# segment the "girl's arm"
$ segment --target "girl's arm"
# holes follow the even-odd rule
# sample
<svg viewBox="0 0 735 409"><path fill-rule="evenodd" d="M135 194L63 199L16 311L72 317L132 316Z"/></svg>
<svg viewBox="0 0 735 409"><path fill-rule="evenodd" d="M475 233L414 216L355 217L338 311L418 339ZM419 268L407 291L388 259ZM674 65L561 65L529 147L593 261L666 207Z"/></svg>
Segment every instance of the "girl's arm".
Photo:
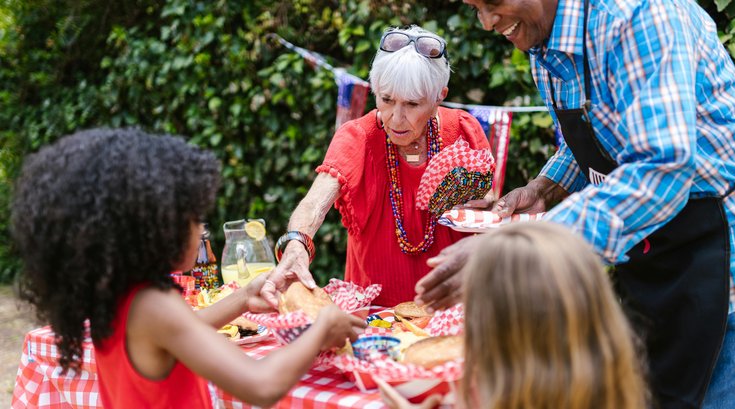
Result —
<svg viewBox="0 0 735 409"><path fill-rule="evenodd" d="M145 289L138 294L131 307L127 330L128 353L134 366L142 375L152 379L165 378L177 359L198 374L239 399L260 406L271 406L285 395L308 369L319 351L335 347L341 347L347 338L356 339L355 329L366 326L363 320L343 313L335 305L324 308L314 324L294 342L269 354L266 358L259 360L252 359L236 346L215 331L209 324L199 319L175 290L165 292L154 289Z"/></svg>
<svg viewBox="0 0 735 409"><path fill-rule="evenodd" d="M270 312L275 310L271 306L260 297L259 293L268 274L261 274L254 279L245 287L237 289L236 291L212 305L203 309L196 311L196 315L204 322L215 328L219 328L228 323L246 311L255 312Z"/></svg>

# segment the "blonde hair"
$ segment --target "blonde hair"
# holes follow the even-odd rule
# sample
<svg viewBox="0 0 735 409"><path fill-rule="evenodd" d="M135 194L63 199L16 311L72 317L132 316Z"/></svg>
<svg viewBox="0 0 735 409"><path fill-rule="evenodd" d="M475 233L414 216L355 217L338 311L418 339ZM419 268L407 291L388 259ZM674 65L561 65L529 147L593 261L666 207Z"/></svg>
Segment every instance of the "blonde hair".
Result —
<svg viewBox="0 0 735 409"><path fill-rule="evenodd" d="M449 82L451 69L445 55L438 58L427 58L416 52L414 45L412 44L394 52L386 52L379 49L373 61L369 75L371 89L376 96L382 93L396 97L414 100L425 98L436 101L440 100L443 88L447 86ZM436 34L413 24L408 29L397 29L393 28L385 31L399 32L416 36L423 35L435 37L446 44L445 40Z"/></svg>
<svg viewBox="0 0 735 409"><path fill-rule="evenodd" d="M475 251L466 266L465 297L465 366L462 384L462 397L467 408L518 409L637 409L646 407L648 393L643 380L642 367L634 345L634 335L615 297L603 265L588 244L561 226L543 222L531 222L506 226L477 239Z"/></svg>

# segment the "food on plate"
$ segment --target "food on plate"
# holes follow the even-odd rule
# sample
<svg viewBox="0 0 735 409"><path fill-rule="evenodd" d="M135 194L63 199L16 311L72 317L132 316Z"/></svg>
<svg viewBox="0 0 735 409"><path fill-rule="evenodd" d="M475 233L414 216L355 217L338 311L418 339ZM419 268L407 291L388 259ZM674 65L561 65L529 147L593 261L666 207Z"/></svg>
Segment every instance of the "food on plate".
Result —
<svg viewBox="0 0 735 409"><path fill-rule="evenodd" d="M421 307L415 304L416 303L411 301L398 304L394 308L394 314L397 321L404 323L404 327L413 332L418 328L424 329L428 324L433 314L428 313L424 307ZM422 335L420 330L418 335Z"/></svg>
<svg viewBox="0 0 735 409"><path fill-rule="evenodd" d="M463 354L463 340L461 336L438 336L434 337L430 337L417 341L407 348L403 356L402 362L408 364L414 364L429 369L455 359L461 358Z"/></svg>
<svg viewBox="0 0 735 409"><path fill-rule="evenodd" d="M404 332L396 332L392 335L400 341L400 342L397 348L399 352L399 360L402 360L406 350L412 345L417 342L428 337L423 336L419 336L409 331Z"/></svg>
<svg viewBox="0 0 735 409"><path fill-rule="evenodd" d="M258 334L258 324L248 320L240 316L218 330L217 332L223 334L230 340L235 341L245 337Z"/></svg>
<svg viewBox="0 0 735 409"><path fill-rule="evenodd" d="M419 318L429 317L433 316L423 307L418 306L414 301L410 301L397 304L394 308L394 314L397 319L402 321L405 320L415 320Z"/></svg>
<svg viewBox="0 0 735 409"><path fill-rule="evenodd" d="M370 321L368 325L373 327L386 328L390 329L392 325L390 322L382 319L374 319Z"/></svg>
<svg viewBox="0 0 735 409"><path fill-rule="evenodd" d="M240 339L239 329L236 325L227 324L226 325L219 329L217 332L224 335L229 339L231 340L235 340Z"/></svg>
<svg viewBox="0 0 735 409"><path fill-rule="evenodd" d="M334 304L332 300L329 296L321 287L315 287L312 291L299 282L294 282L288 288L285 293L281 294L281 299L279 305L279 313L284 314L301 310L314 321L318 315L320 310L327 305Z"/></svg>
<svg viewBox="0 0 735 409"><path fill-rule="evenodd" d="M394 315L397 323L394 326L394 332L409 331L419 336L428 336L429 334L423 330L428 324L432 316L424 307L421 307L412 301L397 304L394 308Z"/></svg>
<svg viewBox="0 0 735 409"><path fill-rule="evenodd" d="M201 309L209 306L228 296L234 292L233 288L229 286L223 286L218 288L212 289L203 289L197 294L196 303L196 308Z"/></svg>

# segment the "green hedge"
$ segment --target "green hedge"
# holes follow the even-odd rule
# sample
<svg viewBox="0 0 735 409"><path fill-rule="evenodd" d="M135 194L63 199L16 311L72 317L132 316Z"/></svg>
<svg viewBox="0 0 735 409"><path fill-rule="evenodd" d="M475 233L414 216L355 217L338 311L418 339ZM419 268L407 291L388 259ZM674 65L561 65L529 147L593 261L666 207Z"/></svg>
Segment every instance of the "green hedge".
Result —
<svg viewBox="0 0 735 409"><path fill-rule="evenodd" d="M334 131L336 86L330 72L313 69L300 57L268 39L267 34L275 33L296 44L323 54L335 66L345 67L354 74L365 79L381 33L385 27L417 23L446 37L453 70L450 86L449 101L490 105L513 104L540 105L530 74L528 58L500 36L483 31L471 10L459 2L429 0L417 2L326 0L227 0L205 1L177 0L112 0L108 1L4 0L0 3L0 124L0 161L0 237L8 237L7 212L11 184L23 156L67 133L96 126L139 126L151 131L185 135L193 143L213 150L223 163L224 183L211 221L215 251L219 255L223 245L222 222L238 218L265 218L271 239L283 232L291 212L310 185ZM554 149L548 114L517 114L514 119L506 188L518 186L534 175ZM318 255L312 267L321 282L342 274L346 233L333 210L317 235ZM735 25L727 18L735 0L700 1L717 18L723 41L735 56ZM9 242L0 241L0 281L10 281L20 268ZM370 96L367 109L375 105Z"/></svg>

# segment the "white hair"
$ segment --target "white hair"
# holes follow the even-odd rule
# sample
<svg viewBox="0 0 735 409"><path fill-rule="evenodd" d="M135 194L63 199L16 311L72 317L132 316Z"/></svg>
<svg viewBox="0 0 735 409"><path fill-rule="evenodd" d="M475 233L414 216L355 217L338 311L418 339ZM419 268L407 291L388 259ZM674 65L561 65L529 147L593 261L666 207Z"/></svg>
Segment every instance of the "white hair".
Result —
<svg viewBox="0 0 735 409"><path fill-rule="evenodd" d="M376 95L383 94L411 100L426 98L433 101L441 98L442 89L448 85L451 69L445 55L438 58L429 58L417 53L413 43L395 52L386 52L379 49L373 61L369 75L371 90ZM386 31L405 33L411 35L428 35L436 38L446 44L445 40L441 37L416 25L413 25L406 29L390 29Z"/></svg>

